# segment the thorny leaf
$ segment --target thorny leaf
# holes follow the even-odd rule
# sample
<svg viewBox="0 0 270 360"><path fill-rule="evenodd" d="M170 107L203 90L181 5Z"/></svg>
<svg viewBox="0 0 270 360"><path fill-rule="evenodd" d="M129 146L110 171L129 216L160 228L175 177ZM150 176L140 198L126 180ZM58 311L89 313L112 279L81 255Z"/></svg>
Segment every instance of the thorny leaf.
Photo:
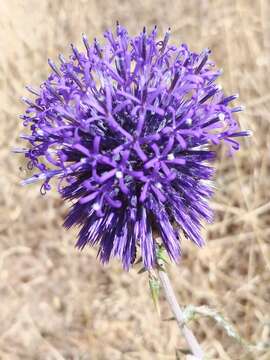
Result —
<svg viewBox="0 0 270 360"><path fill-rule="evenodd" d="M184 310L184 322L187 323L192 320L198 315L206 316L215 320L219 326L221 326L226 332L228 336L234 339L248 350L251 351L257 350L258 351L264 350L270 348L270 343L264 343L260 342L256 344L251 344L241 337L231 323L222 315L215 310L210 308L206 306L202 306L198 307L192 305L188 305Z"/></svg>

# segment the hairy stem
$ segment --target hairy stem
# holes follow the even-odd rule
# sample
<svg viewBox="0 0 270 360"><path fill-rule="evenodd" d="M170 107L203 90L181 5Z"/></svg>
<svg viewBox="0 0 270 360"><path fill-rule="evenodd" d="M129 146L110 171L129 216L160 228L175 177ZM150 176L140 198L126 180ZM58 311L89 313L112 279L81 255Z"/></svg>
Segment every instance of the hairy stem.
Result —
<svg viewBox="0 0 270 360"><path fill-rule="evenodd" d="M202 360L204 356L204 353L193 333L185 324L185 320L184 317L183 312L177 301L175 294L168 276L164 269L159 269L158 272L161 283L165 293L165 296L168 302L180 329L185 338L188 345L193 355L197 357L198 359Z"/></svg>

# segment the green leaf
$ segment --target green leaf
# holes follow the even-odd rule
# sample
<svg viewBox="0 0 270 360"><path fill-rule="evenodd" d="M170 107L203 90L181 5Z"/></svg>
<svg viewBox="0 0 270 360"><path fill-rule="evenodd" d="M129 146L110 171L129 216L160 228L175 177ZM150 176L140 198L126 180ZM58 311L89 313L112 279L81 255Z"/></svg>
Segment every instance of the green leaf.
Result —
<svg viewBox="0 0 270 360"><path fill-rule="evenodd" d="M168 258L166 251L166 250L163 245L158 245L157 248L157 259L158 263L161 267L165 265L163 264L167 264L169 263Z"/></svg>
<svg viewBox="0 0 270 360"><path fill-rule="evenodd" d="M160 316L159 298L160 288L160 284L158 278L153 275L154 274L149 273L149 284L151 296L155 307L158 314Z"/></svg>

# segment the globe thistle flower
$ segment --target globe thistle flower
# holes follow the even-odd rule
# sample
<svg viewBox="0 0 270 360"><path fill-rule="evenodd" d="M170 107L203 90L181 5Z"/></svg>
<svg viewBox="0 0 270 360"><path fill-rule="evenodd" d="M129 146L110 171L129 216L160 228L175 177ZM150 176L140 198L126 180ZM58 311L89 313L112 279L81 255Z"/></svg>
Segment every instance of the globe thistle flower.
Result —
<svg viewBox="0 0 270 360"><path fill-rule="evenodd" d="M82 52L72 45L72 55L67 59L60 55L60 67L49 60L52 72L38 90L28 87L29 91L35 95L35 100L23 99L28 107L22 119L31 134L21 135L31 146L20 150L29 161L28 166L37 169L37 173L22 183L27 184L42 180L41 192L44 193L51 188L50 181L54 178L58 179L58 189L63 198L72 204L64 225L68 228L74 225L80 226L77 245L81 249L87 244L99 246L98 254L102 263L107 263L114 256L120 258L125 269L129 269L136 257L136 248L140 249L144 265L148 269L156 266L157 250L156 237L160 238L172 261L178 262L181 254L180 241L181 233L201 247L204 242L200 233L202 220L210 221L212 216L207 201L213 192L208 181L212 178L214 170L210 163L216 157L215 147L222 142L228 144L231 153L239 148L236 137L249 135L249 131L241 131L233 115L242 108L228 106L237 96L225 96L220 86L215 83L221 73L208 58L210 53L208 49L199 54L190 51L187 45L173 46L169 44L169 30L161 41L157 41L157 28L147 35L146 28L136 37L130 37L125 29L118 24L115 35L110 31L105 32L105 45L101 46L96 39L91 46L84 34L82 39L86 50Z"/></svg>

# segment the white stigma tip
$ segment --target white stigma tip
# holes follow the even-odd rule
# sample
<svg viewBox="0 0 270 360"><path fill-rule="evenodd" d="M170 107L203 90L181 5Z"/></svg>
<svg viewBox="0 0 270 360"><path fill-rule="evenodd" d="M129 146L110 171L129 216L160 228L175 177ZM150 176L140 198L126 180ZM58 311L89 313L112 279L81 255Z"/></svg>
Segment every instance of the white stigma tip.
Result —
<svg viewBox="0 0 270 360"><path fill-rule="evenodd" d="M123 173L120 171L116 171L115 175L117 179L119 179L123 178Z"/></svg>
<svg viewBox="0 0 270 360"><path fill-rule="evenodd" d="M249 130L247 130L246 133L248 137L253 136L253 131Z"/></svg>
<svg viewBox="0 0 270 360"><path fill-rule="evenodd" d="M92 207L93 209L93 210L97 211L101 209L100 204L96 203L94 203Z"/></svg>
<svg viewBox="0 0 270 360"><path fill-rule="evenodd" d="M156 188L161 189L162 188L162 184L160 183L156 183L155 187L156 185Z"/></svg>
<svg viewBox="0 0 270 360"><path fill-rule="evenodd" d="M170 153L172 154L168 154L167 159L170 160L174 160L175 158L174 154Z"/></svg>
<svg viewBox="0 0 270 360"><path fill-rule="evenodd" d="M219 91L222 90L222 86L220 85L221 84L217 85L216 89Z"/></svg>
<svg viewBox="0 0 270 360"><path fill-rule="evenodd" d="M218 116L218 117L220 121L224 121L225 117L224 113L220 113Z"/></svg>
<svg viewBox="0 0 270 360"><path fill-rule="evenodd" d="M186 120L186 124L190 126L192 124L192 120L193 119L189 118Z"/></svg>
<svg viewBox="0 0 270 360"><path fill-rule="evenodd" d="M238 108L240 108L240 111L244 111L246 108L246 106L244 105L242 105Z"/></svg>

